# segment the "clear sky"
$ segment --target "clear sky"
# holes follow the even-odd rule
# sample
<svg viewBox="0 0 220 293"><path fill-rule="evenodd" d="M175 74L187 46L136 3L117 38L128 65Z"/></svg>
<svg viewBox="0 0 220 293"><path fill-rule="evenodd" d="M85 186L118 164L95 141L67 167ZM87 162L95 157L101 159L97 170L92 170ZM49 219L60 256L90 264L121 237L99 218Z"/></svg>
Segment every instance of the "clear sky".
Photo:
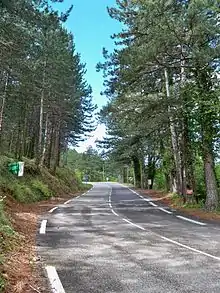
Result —
<svg viewBox="0 0 220 293"><path fill-rule="evenodd" d="M68 20L65 25L74 35L77 53L78 51L81 55L82 62L86 64L87 71L86 78L89 84L92 86L93 90L94 103L98 105L99 109L107 102L106 98L99 93L103 90L103 82L102 73L96 73L96 64L100 61L102 61L102 49L104 46L107 50L112 51L114 47L114 41L109 37L114 33L121 31L121 24L110 18L107 12L107 6L111 7L115 5L116 0L64 0L63 3L56 4L56 7L61 11L67 10L72 4L74 5L73 10ZM101 139L104 133L104 127L100 125L93 135L94 137L80 145L79 151L84 151L90 145L94 146L94 142L96 138Z"/></svg>

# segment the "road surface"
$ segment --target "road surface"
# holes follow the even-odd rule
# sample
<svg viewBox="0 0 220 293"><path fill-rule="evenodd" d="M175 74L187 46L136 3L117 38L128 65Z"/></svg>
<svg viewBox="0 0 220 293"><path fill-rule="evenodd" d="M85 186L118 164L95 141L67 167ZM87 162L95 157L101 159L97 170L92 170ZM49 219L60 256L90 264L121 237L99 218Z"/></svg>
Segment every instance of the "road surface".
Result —
<svg viewBox="0 0 220 293"><path fill-rule="evenodd" d="M220 228L211 224L196 222L190 222L183 218L177 216L179 215L166 207L161 208L158 204L142 197L131 190L118 184L98 183L88 193L61 206L51 212L41 228L46 230L40 236L40 253L46 265L50 280L53 284L53 292L80 293L114 293L119 292L148 293L186 293L190 292L211 293L220 293ZM56 273L56 277L51 272L52 268Z"/></svg>

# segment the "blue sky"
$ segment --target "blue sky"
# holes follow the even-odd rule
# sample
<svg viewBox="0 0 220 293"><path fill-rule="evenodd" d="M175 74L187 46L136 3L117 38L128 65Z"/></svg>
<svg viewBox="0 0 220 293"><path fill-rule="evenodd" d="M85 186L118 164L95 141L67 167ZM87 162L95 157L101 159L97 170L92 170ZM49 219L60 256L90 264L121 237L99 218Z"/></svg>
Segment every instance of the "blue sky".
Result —
<svg viewBox="0 0 220 293"><path fill-rule="evenodd" d="M115 0L64 0L64 3L59 3L54 6L61 11L66 11L72 4L74 5L73 10L65 25L73 34L75 39L76 49L81 55L82 62L86 64L87 71L86 75L86 79L93 89L93 99L95 104L97 104L99 109L108 101L105 97L100 95L100 92L103 91L103 80L102 73L96 72L96 64L103 60L102 55L102 48L104 47L111 52L114 48L114 41L110 37L111 35L120 31L121 29L121 24L109 17L107 10L107 6L111 7L115 6ZM105 129L104 125L99 125L96 130L91 134L91 138L79 145L76 151L82 152L86 150L89 145L95 147L95 139L102 139L105 134Z"/></svg>
<svg viewBox="0 0 220 293"><path fill-rule="evenodd" d="M81 55L82 60L86 65L87 71L86 78L88 82L92 86L93 90L94 101L98 106L99 108L106 103L106 98L100 95L100 93L103 89L103 82L102 73L96 73L96 64L100 61L102 61L102 48L104 47L111 51L114 49L114 41L109 37L114 33L121 31L121 24L110 18L107 12L107 6L115 6L115 0L64 0L64 2L56 5L57 8L61 11L67 10L72 4L74 5L73 10L68 20L65 25L74 34L76 49Z"/></svg>

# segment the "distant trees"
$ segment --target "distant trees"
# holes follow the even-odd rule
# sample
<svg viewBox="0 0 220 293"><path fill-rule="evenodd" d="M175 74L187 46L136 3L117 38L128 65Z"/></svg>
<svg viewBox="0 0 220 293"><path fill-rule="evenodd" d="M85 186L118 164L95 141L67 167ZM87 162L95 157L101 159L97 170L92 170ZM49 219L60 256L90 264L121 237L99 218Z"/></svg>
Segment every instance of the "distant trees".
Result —
<svg viewBox="0 0 220 293"><path fill-rule="evenodd" d="M95 108L92 102L92 92L91 88L84 79L85 65L81 63L80 56L75 50L73 35L66 30L62 24L67 18L72 8L61 14L53 10L48 1L28 1L24 0L10 1L3 0L0 5L1 18L0 23L0 113L0 149L2 153L9 152L19 159L23 156L35 159L37 165L45 165L54 171L59 164L60 153L67 148L69 144L76 145L82 135L94 129L94 124L92 118L92 113Z"/></svg>
<svg viewBox="0 0 220 293"><path fill-rule="evenodd" d="M196 168L198 162L202 158L204 179L206 190L206 208L211 211L218 207L218 185L215 169L215 163L219 153L219 125L220 120L219 109L219 76L220 36L219 17L220 8L218 1L205 0L201 1L167 1L117 0L118 8L108 8L110 16L123 23L124 27L123 31L113 36L119 48L110 54L104 49L103 54L107 61L97 66L98 70L104 71L106 89L105 93L109 98L109 104L101 111L102 120L107 125L109 137L106 143L117 156L133 165L138 186L147 185L148 179L154 180L156 167L163 171L167 189L182 195L185 199L187 183L198 193L198 182L196 182Z"/></svg>
<svg viewBox="0 0 220 293"><path fill-rule="evenodd" d="M85 176L88 176L88 180L92 182L104 182L108 180L111 181L117 181L120 171L117 166L117 163L110 159L105 157L101 154L99 154L97 150L94 149L90 146L85 153L79 153L75 150L68 150L68 152L63 153L61 160L62 164L69 167L70 169L74 170L77 175L81 178L79 179L85 180Z"/></svg>

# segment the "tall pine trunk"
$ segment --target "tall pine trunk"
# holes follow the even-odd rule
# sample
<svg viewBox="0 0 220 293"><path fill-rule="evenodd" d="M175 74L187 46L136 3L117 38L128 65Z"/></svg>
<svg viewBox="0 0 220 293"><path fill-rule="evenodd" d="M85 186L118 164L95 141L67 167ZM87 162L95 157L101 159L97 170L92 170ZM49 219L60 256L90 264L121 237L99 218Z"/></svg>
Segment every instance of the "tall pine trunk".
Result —
<svg viewBox="0 0 220 293"><path fill-rule="evenodd" d="M7 72L6 74L5 81L4 90L2 98L2 102L0 112L0 146L2 143L2 136L3 122L3 118L5 106L7 93L7 90L9 78L9 74Z"/></svg>
<svg viewBox="0 0 220 293"><path fill-rule="evenodd" d="M171 141L172 143L173 154L175 165L175 178L174 178L176 181L176 191L174 188L175 188L175 184L173 184L173 190L171 191L176 192L177 192L180 194L182 193L182 189L181 170L181 160L179 147L178 142L178 138L176 132L175 126L173 121L172 116L171 110L169 105L170 101L169 101L171 96L170 93L170 89L168 73L166 68L165 67L164 72L165 78L166 92L168 103L168 111L170 126Z"/></svg>
<svg viewBox="0 0 220 293"><path fill-rule="evenodd" d="M41 93L40 102L39 120L39 126L38 139L37 152L36 163L38 166L41 162L42 150L42 144L43 126L43 118L44 104L45 86L46 71L46 67L47 63L45 58L43 69L42 89Z"/></svg>

